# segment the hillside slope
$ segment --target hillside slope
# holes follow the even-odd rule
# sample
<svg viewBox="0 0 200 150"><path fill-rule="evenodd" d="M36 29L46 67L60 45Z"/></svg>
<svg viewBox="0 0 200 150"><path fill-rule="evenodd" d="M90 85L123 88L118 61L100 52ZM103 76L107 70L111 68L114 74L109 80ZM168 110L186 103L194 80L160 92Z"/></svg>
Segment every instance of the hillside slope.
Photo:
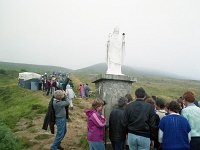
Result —
<svg viewBox="0 0 200 150"><path fill-rule="evenodd" d="M55 135L52 135L49 130L47 131L43 130L42 126L47 109L49 101L51 98L51 96L46 96L43 91L33 91L19 87L17 85L16 74L7 75L7 71L5 75L0 74L0 123L4 124L11 129L13 133L17 136L22 144L21 150L48 150L54 139ZM85 139L86 127L87 127L86 122L86 117L84 113L84 109L91 107L91 103L92 99L85 100L76 98L74 101L74 110L69 110L69 114L70 120L68 120L68 131L66 136L62 143L63 147L67 150L80 150L85 149L84 145L86 145ZM81 82L74 76L75 85L77 86L76 82Z"/></svg>
<svg viewBox="0 0 200 150"><path fill-rule="evenodd" d="M162 78L160 77L171 78L182 78L179 76L175 75L172 73L163 72L155 70L150 70L138 69L128 66L123 65L122 68L122 73L126 75L132 76L138 78L155 77ZM73 73L80 74L94 75L97 74L105 74L107 69L107 65L104 63L101 63L93 65L80 69L74 70Z"/></svg>
<svg viewBox="0 0 200 150"><path fill-rule="evenodd" d="M7 126L11 128L14 133L23 141L25 149L34 150L39 150L37 149L45 150L49 149L50 146L53 141L55 135L51 135L49 131L45 131L41 129L43 121L48 105L48 103L51 97L49 96L47 97L44 92L40 91L32 91L27 89L21 88L17 86L17 78L16 74L9 74L9 71L4 74L0 74L0 121L3 121ZM140 78L137 82L133 84L132 89L132 96L134 96L134 92L137 87L142 87L146 90L149 95L155 95L163 98L167 101L169 100L176 99L182 95L186 90L190 90L195 92L197 100L200 100L200 81L179 80L161 77L152 77L148 77ZM87 128L85 115L83 111L91 106L92 99L87 100L81 99L75 99L74 102L74 110L70 110L70 117L71 121L68 122L68 132L62 144L66 150L79 150L86 149L84 146L86 142L85 137L86 128ZM83 73L74 74L72 73L70 78L74 81L75 89L79 89L78 88L80 83L84 83L88 82L91 86L91 78L94 76L84 75L84 71ZM95 90L93 85L91 90ZM77 94L78 97L78 91L76 90ZM82 145L81 140L83 143Z"/></svg>
<svg viewBox="0 0 200 150"><path fill-rule="evenodd" d="M57 72L65 73L69 73L73 70L69 69L66 69L68 68L54 66L40 65L28 64L18 63L4 62L0 62L0 69L9 70L15 70L19 72L23 71L34 72L40 73L43 74L46 72L48 73Z"/></svg>
<svg viewBox="0 0 200 150"><path fill-rule="evenodd" d="M91 100L87 100L78 99L74 100L74 108L73 110L69 110L69 114L70 120L68 120L67 125L67 133L65 137L62 142L62 147L66 150L84 150L85 148L82 144L81 142L85 136L87 124L86 119L86 117L84 113L84 109L89 108L91 105ZM55 135L51 134L49 130L47 131L41 129L43 122L45 114L42 114L38 115L32 120L22 118L17 124L15 128L16 131L15 134L22 139L24 139L29 146L28 150L49 150L50 147L53 142Z"/></svg>

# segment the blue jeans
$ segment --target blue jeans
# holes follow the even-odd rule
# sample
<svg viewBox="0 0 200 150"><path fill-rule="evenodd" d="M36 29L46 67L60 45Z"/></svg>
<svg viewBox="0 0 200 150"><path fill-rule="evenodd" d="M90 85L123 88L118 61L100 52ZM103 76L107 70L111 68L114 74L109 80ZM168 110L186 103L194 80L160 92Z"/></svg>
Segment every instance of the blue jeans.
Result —
<svg viewBox="0 0 200 150"><path fill-rule="evenodd" d="M88 141L89 145L89 150L105 150L105 146L103 141L96 142L90 141Z"/></svg>
<svg viewBox="0 0 200 150"><path fill-rule="evenodd" d="M67 127L66 129L67 121L66 123L67 119L66 121L66 116L61 118L56 118L56 122L57 130L56 136L52 145L51 146L50 150L56 150L58 146L59 146L67 131Z"/></svg>
<svg viewBox="0 0 200 150"><path fill-rule="evenodd" d="M137 135L130 133L128 133L128 141L129 149L132 150L150 150L150 138L145 137Z"/></svg>
<svg viewBox="0 0 200 150"><path fill-rule="evenodd" d="M125 144L125 140L121 140L123 141L111 141L113 149L114 150L124 150Z"/></svg>

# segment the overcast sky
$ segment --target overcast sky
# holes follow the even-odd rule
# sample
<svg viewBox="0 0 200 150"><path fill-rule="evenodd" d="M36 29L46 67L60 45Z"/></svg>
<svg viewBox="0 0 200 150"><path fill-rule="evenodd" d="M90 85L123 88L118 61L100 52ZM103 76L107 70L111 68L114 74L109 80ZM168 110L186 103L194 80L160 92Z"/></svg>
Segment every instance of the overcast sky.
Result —
<svg viewBox="0 0 200 150"><path fill-rule="evenodd" d="M105 62L106 54L106 43L109 33L112 33L115 26L119 27L121 33L126 33L126 52L124 64L136 68L145 68L164 71L177 74L191 78L200 80L200 0L108 0L0 0L0 61L46 65L51 65L60 66L72 69L76 69L85 67L99 63Z"/></svg>

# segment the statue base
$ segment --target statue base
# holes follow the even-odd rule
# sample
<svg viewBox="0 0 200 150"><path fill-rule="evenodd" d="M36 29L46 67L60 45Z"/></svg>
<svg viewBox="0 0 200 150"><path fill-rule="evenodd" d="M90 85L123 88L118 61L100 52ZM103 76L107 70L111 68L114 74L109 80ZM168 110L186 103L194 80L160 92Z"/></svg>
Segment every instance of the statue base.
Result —
<svg viewBox="0 0 200 150"><path fill-rule="evenodd" d="M127 94L131 94L132 87L132 83L135 82L133 77L128 76L124 75L119 75L105 74L101 74L95 77L92 83L95 83L96 91L97 98L100 98L106 102L105 109L103 110L103 114L105 117L107 122L109 122L109 117L110 113L115 105L117 105L118 101L120 97L124 97ZM105 139L106 149L108 150L112 147L110 144L109 139L108 130L106 130L105 135L106 138Z"/></svg>

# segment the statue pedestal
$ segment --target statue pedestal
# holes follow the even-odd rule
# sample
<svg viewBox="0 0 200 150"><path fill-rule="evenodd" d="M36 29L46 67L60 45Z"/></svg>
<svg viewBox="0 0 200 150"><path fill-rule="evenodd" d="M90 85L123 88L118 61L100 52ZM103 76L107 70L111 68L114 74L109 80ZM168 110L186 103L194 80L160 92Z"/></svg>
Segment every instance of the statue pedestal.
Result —
<svg viewBox="0 0 200 150"><path fill-rule="evenodd" d="M97 91L97 98L100 98L106 102L105 108L103 112L104 115L108 124L109 121L109 117L110 113L115 105L118 103L118 99L121 97L124 97L126 94L131 93L132 83L135 82L133 77L128 76L124 75L118 75L106 74L103 74L96 76L96 78L91 82L94 83ZM111 142L107 142L108 140L105 141L106 145L106 149L109 149L110 146L111 148L110 144L106 144ZM106 131L106 139L109 139L108 134Z"/></svg>

